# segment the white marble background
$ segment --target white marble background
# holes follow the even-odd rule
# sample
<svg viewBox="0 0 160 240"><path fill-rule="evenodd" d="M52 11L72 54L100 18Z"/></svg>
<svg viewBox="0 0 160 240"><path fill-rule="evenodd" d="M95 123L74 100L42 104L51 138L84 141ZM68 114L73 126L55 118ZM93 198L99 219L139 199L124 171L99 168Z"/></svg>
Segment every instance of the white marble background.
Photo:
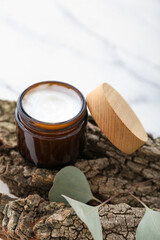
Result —
<svg viewBox="0 0 160 240"><path fill-rule="evenodd" d="M0 98L5 99L16 100L20 93L28 86L36 82L44 80L54 80L65 81L72 84L81 90L85 95L103 82L107 82L117 89L128 102L137 114L144 126L147 132L153 133L154 137L160 136L160 0L67 0L0 0ZM0 192L8 192L7 187L0 182Z"/></svg>

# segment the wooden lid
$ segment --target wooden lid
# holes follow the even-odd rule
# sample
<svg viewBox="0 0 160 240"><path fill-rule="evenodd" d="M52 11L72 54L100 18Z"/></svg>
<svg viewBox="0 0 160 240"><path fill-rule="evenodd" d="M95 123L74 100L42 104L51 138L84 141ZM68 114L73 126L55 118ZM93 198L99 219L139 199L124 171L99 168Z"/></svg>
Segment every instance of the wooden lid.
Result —
<svg viewBox="0 0 160 240"><path fill-rule="evenodd" d="M87 95L86 99L88 107L95 121L98 125L107 138L119 149L123 152L129 154L133 153L136 150L147 141L147 135L141 123L126 101L122 97L119 93L108 84L104 83Z"/></svg>

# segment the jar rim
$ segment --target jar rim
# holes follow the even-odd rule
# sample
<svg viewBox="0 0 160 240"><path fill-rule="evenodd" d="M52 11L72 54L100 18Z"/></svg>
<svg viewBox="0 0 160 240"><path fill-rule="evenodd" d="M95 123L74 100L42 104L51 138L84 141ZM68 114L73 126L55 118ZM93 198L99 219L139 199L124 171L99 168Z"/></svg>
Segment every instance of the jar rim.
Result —
<svg viewBox="0 0 160 240"><path fill-rule="evenodd" d="M34 122L38 124L40 124L47 127L47 126L58 127L59 125L61 126L71 124L71 123L76 121L77 118L78 120L83 113L86 108L86 103L85 99L83 95L77 88L70 84L64 82L52 80L47 80L49 81L43 81L35 83L31 85L22 92L17 102L17 106L19 107L20 112L24 114L27 118L29 121ZM24 96L30 89L35 88L44 84L54 84L61 85L61 86L69 88L76 92L79 96L82 102L82 105L80 111L72 118L62 122L58 122L54 123L50 122L46 122L38 120L29 115L24 109L22 102Z"/></svg>

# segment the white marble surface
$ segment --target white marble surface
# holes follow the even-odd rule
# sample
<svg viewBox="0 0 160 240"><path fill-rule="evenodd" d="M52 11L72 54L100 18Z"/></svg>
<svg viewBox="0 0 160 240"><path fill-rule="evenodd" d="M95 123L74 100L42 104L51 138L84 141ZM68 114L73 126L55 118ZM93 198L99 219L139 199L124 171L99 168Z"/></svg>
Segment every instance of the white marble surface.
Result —
<svg viewBox="0 0 160 240"><path fill-rule="evenodd" d="M107 82L117 89L128 102L137 114L144 126L147 132L152 133L155 137L160 136L160 0L154 0L78 0L29 0L25 1L19 0L0 0L0 99L12 99L16 100L20 93L28 86L36 82L44 80L54 80L65 81L72 84L81 90L85 95L103 82ZM0 192L6 192L7 188L0 183Z"/></svg>

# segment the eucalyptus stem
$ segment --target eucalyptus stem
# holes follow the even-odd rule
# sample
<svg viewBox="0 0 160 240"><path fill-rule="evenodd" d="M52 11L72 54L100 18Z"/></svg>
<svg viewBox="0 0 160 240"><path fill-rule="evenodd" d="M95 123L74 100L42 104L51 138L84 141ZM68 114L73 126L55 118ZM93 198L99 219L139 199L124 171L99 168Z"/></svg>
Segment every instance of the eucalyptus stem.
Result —
<svg viewBox="0 0 160 240"><path fill-rule="evenodd" d="M108 199L99 205L98 207L100 207L104 205L113 199L117 197L120 193L116 193L116 194L112 196Z"/></svg>
<svg viewBox="0 0 160 240"><path fill-rule="evenodd" d="M93 200L98 201L96 202L102 203L102 201L95 197L93 197Z"/></svg>
<svg viewBox="0 0 160 240"><path fill-rule="evenodd" d="M139 202L146 208L148 207L138 198L134 195L133 194L133 193L128 190L126 191L122 192L125 193L128 193L129 194L135 199ZM122 193L116 193L116 194L112 196L108 199L99 205L98 207L100 207L104 205L110 201L115 198L119 195L123 193L121 192Z"/></svg>
<svg viewBox="0 0 160 240"><path fill-rule="evenodd" d="M104 205L110 201L115 198L120 194L122 194L122 192L120 193L116 193L116 194L112 196L108 199L106 201L102 202L96 198L93 199L97 201L100 202L102 203L97 207L100 207ZM133 194L133 193L128 190L127 190L125 191L124 192L124 193L128 193L129 194L135 199L139 202L146 208L148 207L138 198L134 195ZM159 179L160 177L159 175L158 177L154 178L152 178L148 180L138 183L137 182L134 186L133 184L132 187L137 187L139 185L147 183L152 181L156 179Z"/></svg>
<svg viewBox="0 0 160 240"><path fill-rule="evenodd" d="M152 180L160 179L160 176L156 177L155 177L142 182L136 183L133 185L132 186L132 187L136 187L142 184L144 184L154 181Z"/></svg>
<svg viewBox="0 0 160 240"><path fill-rule="evenodd" d="M125 192L129 193L129 194L135 199L139 202L146 208L148 207L138 198L134 195L133 196L133 192L132 194L129 190Z"/></svg>

